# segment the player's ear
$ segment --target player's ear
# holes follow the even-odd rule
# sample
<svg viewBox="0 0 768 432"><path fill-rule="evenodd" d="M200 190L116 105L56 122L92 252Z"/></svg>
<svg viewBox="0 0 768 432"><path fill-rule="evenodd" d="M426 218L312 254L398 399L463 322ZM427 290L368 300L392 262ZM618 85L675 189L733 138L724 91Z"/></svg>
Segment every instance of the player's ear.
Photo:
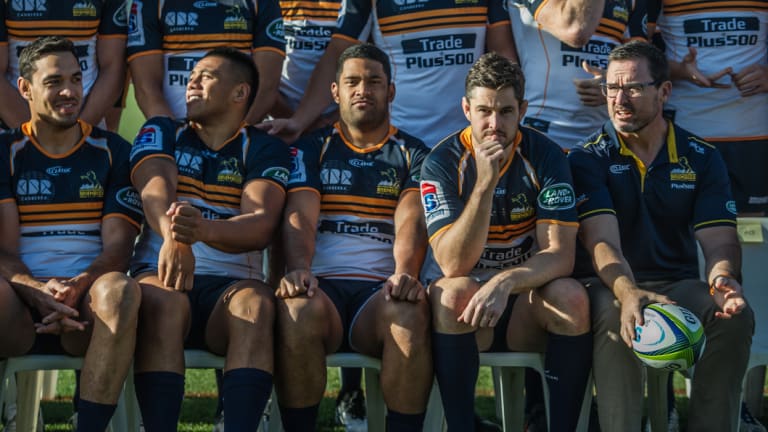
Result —
<svg viewBox="0 0 768 432"><path fill-rule="evenodd" d="M519 116L518 123L521 123L524 117L527 110L528 105L528 101L527 100L523 100L519 107Z"/></svg>
<svg viewBox="0 0 768 432"><path fill-rule="evenodd" d="M31 82L27 80L23 77L19 77L17 80L17 86L22 97L28 101L32 101L31 92Z"/></svg>
<svg viewBox="0 0 768 432"><path fill-rule="evenodd" d="M467 97L463 96L461 101L462 109L467 120L471 122L470 114L471 106L470 108L470 103Z"/></svg>
<svg viewBox="0 0 768 432"><path fill-rule="evenodd" d="M338 104L340 102L339 95L339 88L337 83L332 81L331 86L331 91L334 102Z"/></svg>
<svg viewBox="0 0 768 432"><path fill-rule="evenodd" d="M235 102L243 102L247 101L250 93L250 88L246 83L241 83L236 86L234 93Z"/></svg>
<svg viewBox="0 0 768 432"><path fill-rule="evenodd" d="M392 103L394 99L396 94L396 90L394 82L392 82L389 84L388 93L388 102L391 103Z"/></svg>

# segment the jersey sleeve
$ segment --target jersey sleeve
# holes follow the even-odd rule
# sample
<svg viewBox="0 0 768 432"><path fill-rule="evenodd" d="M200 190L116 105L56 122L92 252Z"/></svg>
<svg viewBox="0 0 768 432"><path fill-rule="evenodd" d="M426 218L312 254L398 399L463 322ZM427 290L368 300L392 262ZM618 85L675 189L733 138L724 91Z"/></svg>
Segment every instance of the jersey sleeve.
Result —
<svg viewBox="0 0 768 432"><path fill-rule="evenodd" d="M648 0L635 0L635 5L629 17L627 28L627 37L630 39L639 39L637 38L647 39L647 29L646 22L648 19Z"/></svg>
<svg viewBox="0 0 768 432"><path fill-rule="evenodd" d="M508 0L490 0L488 6L488 25L498 25L505 22L508 23L510 22L510 17L508 12L505 7Z"/></svg>
<svg viewBox="0 0 768 432"><path fill-rule="evenodd" d="M267 49L277 50L284 55L285 51L285 39L284 35L282 14L278 0L257 0L257 5L255 9L255 13L253 29L253 46L254 50Z"/></svg>
<svg viewBox="0 0 768 432"><path fill-rule="evenodd" d="M174 122L170 118L162 117L154 117L147 121L138 132L130 152L130 167L131 177L138 166L148 159L156 157L160 157L167 158L175 162L175 139Z"/></svg>
<svg viewBox="0 0 768 432"><path fill-rule="evenodd" d="M99 35L116 36L126 37L128 29L128 2L125 0L106 0L104 3L104 7L99 26Z"/></svg>
<svg viewBox="0 0 768 432"><path fill-rule="evenodd" d="M143 219L143 214L140 195L132 185L130 178L130 162L129 158L130 144L116 134L112 134L109 139L111 140L110 147L113 156L108 183L105 192L105 199L103 217L121 216L139 229Z"/></svg>
<svg viewBox="0 0 768 432"><path fill-rule="evenodd" d="M130 10L128 25L127 56L128 62L135 56L153 51L161 52L162 48L162 30L160 21L158 0L133 0Z"/></svg>
<svg viewBox="0 0 768 432"><path fill-rule="evenodd" d="M5 21L6 13L6 1L0 1L0 20L2 20L2 25L0 25L0 46L7 45L8 39L7 30L7 26Z"/></svg>
<svg viewBox="0 0 768 432"><path fill-rule="evenodd" d="M348 40L359 41L366 41L371 34L373 10L372 11L373 2L369 0L343 0L339 13L337 24L337 28L335 29L332 37L340 37Z"/></svg>
<svg viewBox="0 0 768 432"><path fill-rule="evenodd" d="M712 149L709 153L708 167L697 175L702 176L694 206L693 224L695 230L716 226L736 226L736 219L737 211L735 202L732 196L727 169L723 159L719 152Z"/></svg>
<svg viewBox="0 0 768 432"><path fill-rule="evenodd" d="M291 162L290 165L290 174L288 184L288 191L293 191L303 189L311 189L321 193L320 164L320 159L319 152L324 140L322 134L316 133L312 133L298 140L289 150Z"/></svg>
<svg viewBox="0 0 768 432"><path fill-rule="evenodd" d="M410 151L411 155L410 156L411 160L408 178L405 183L403 190L419 189L420 185L421 172L424 161L430 150L421 141L417 141L417 145L413 146Z"/></svg>
<svg viewBox="0 0 768 432"><path fill-rule="evenodd" d="M256 139L259 144L257 151L249 150L245 157L246 169L245 183L254 180L268 180L273 182L285 190L288 181L290 170L289 148L279 139L252 128L252 139Z"/></svg>
<svg viewBox="0 0 768 432"><path fill-rule="evenodd" d="M580 147L575 147L568 155L568 160L573 176L576 199L576 205L579 221L600 214L616 214L608 186L607 170L593 154Z"/></svg>
<svg viewBox="0 0 768 432"><path fill-rule="evenodd" d="M425 218L430 239L436 234L456 221L464 209L464 203L459 193L458 180L458 168L453 164L448 164L440 160L439 155L432 151L426 158L423 164L421 175L420 188L422 203L425 213Z"/></svg>

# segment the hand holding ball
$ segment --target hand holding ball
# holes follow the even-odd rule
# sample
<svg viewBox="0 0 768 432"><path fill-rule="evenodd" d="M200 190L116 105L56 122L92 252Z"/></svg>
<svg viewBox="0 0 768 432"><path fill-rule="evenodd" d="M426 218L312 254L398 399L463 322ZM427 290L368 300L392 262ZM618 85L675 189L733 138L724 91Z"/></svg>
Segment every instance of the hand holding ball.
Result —
<svg viewBox="0 0 768 432"><path fill-rule="evenodd" d="M633 343L634 352L646 365L656 368L671 370L687 369L693 366L704 350L706 340L702 324L692 312L680 306L670 304L654 303L645 307L643 311L645 323L643 326L636 326L636 337Z"/></svg>

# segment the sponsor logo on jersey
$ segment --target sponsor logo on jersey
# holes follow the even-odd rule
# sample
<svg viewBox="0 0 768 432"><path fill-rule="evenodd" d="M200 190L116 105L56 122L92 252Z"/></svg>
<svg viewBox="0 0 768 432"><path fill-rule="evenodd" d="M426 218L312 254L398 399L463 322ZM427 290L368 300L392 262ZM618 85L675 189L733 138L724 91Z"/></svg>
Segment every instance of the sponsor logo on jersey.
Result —
<svg viewBox="0 0 768 432"><path fill-rule="evenodd" d="M199 16L197 12L175 11L170 11L165 15L164 22L169 28L169 32L179 32L194 31L199 25Z"/></svg>
<svg viewBox="0 0 768 432"><path fill-rule="evenodd" d="M519 193L510 199L509 216L511 222L516 222L530 218L535 214L535 210L529 203L527 197L524 193Z"/></svg>
<svg viewBox="0 0 768 432"><path fill-rule="evenodd" d="M394 234L394 228L391 223L381 222L358 222L338 220L323 220L319 223L318 230L319 233L337 234L353 234L360 237L364 237L388 244L392 244L392 237Z"/></svg>
<svg viewBox="0 0 768 432"><path fill-rule="evenodd" d="M307 177L306 166L303 160L303 156L304 152L295 147L290 147L291 165L291 170L290 175L288 180L288 184L303 183L307 181Z"/></svg>
<svg viewBox="0 0 768 432"><path fill-rule="evenodd" d="M501 269L508 268L512 266L520 265L533 255L534 247L534 238L529 234L518 240L516 245L504 247L492 247L486 246L475 268L484 269L490 268Z"/></svg>
<svg viewBox="0 0 768 432"><path fill-rule="evenodd" d="M416 39L407 39L400 42L406 57L405 61L407 69L416 68L427 68L460 65L471 65L474 61L474 49L476 45L476 33L445 35L423 37Z"/></svg>
<svg viewBox="0 0 768 432"><path fill-rule="evenodd" d="M571 185L566 183L558 183L546 187L541 190L538 197L538 203L541 208L545 210L566 210L575 207L575 193Z"/></svg>
<svg viewBox="0 0 768 432"><path fill-rule="evenodd" d="M129 20L129 15L127 5L127 0L114 13L112 19L114 24L119 27L127 27Z"/></svg>
<svg viewBox="0 0 768 432"><path fill-rule="evenodd" d="M99 180L95 171L89 169L85 174L80 176L80 180L82 181L79 191L79 196L81 199L100 198L104 198L104 189Z"/></svg>
<svg viewBox="0 0 768 432"><path fill-rule="evenodd" d="M320 178L325 190L330 191L344 191L349 190L352 184L353 176L351 171L349 170L337 168L323 168L320 174Z"/></svg>
<svg viewBox="0 0 768 432"><path fill-rule="evenodd" d="M420 189L423 206L425 210L427 224L435 223L450 216L448 209L442 207L444 199L444 194L442 186L438 181L420 181Z"/></svg>
<svg viewBox="0 0 768 432"><path fill-rule="evenodd" d="M375 166L373 161L367 161L360 159L350 159L348 162L350 165L356 168L362 168Z"/></svg>
<svg viewBox="0 0 768 432"><path fill-rule="evenodd" d="M43 15L43 13L47 11L47 0L11 0L11 9L16 12L16 16L21 17L39 17Z"/></svg>
<svg viewBox="0 0 768 432"><path fill-rule="evenodd" d="M278 182L283 185L286 185L288 181L290 173L289 170L283 167L270 167L262 172L262 177L266 178L270 178Z"/></svg>
<svg viewBox="0 0 768 432"><path fill-rule="evenodd" d="M267 36L271 39L277 42L281 43L285 43L285 35L284 26L282 18L277 18L268 24L266 31Z"/></svg>
<svg viewBox="0 0 768 432"><path fill-rule="evenodd" d="M71 173L72 168L70 167L58 166L53 166L55 167L50 167L46 169L46 173L51 176L55 177L62 174L67 174Z"/></svg>
<svg viewBox="0 0 768 432"><path fill-rule="evenodd" d="M46 175L38 172L30 172L23 175L18 181L16 189L17 200L22 203L39 202L52 201L55 191L54 185Z"/></svg>
<svg viewBox="0 0 768 432"><path fill-rule="evenodd" d="M97 17L97 12L96 8L91 1L84 1L82 2L78 2L73 5L72 13L73 17Z"/></svg>
<svg viewBox="0 0 768 432"><path fill-rule="evenodd" d="M401 12L404 11L423 8L425 7L429 0L392 0L396 7L397 5L397 10Z"/></svg>
<svg viewBox="0 0 768 432"><path fill-rule="evenodd" d="M689 147L699 154L704 154L705 150L703 146L698 143L694 141L689 141L688 144Z"/></svg>
<svg viewBox="0 0 768 432"><path fill-rule="evenodd" d="M618 4L613 7L612 14L614 19L619 21L626 22L629 20L629 11L625 8L623 4Z"/></svg>
<svg viewBox="0 0 768 432"><path fill-rule="evenodd" d="M143 3L139 0L132 0L130 12L128 19L128 31L127 46L132 47L136 46L140 47L146 44L145 35L143 29L143 19L142 15Z"/></svg>
<svg viewBox="0 0 768 432"><path fill-rule="evenodd" d="M198 9L203 9L207 8L216 7L218 6L218 3L214 1L204 1L200 0L202 1L195 1L192 6Z"/></svg>
<svg viewBox="0 0 768 432"><path fill-rule="evenodd" d="M725 206L727 211L734 215L737 215L737 208L736 203L734 200L730 200L726 202Z"/></svg>
<svg viewBox="0 0 768 432"><path fill-rule="evenodd" d="M695 182L697 178L696 173L691 167L686 157L679 157L678 167L670 170L670 180L674 182Z"/></svg>
<svg viewBox="0 0 768 432"><path fill-rule="evenodd" d="M380 171L380 175L384 178L377 184L376 193L380 195L399 196L401 188L400 180L396 168L391 167L384 171Z"/></svg>
<svg viewBox="0 0 768 432"><path fill-rule="evenodd" d="M142 213L142 204L140 195L137 190L132 187L128 186L120 189L116 195L116 200L119 205L125 208L140 214Z"/></svg>
<svg viewBox="0 0 768 432"><path fill-rule="evenodd" d="M561 66L566 67L571 67L582 68L582 62L586 62L590 66L603 69L607 69L608 55L618 44L617 43L595 40L590 40L587 44L582 47L575 48L561 42L561 51L562 53Z"/></svg>
<svg viewBox="0 0 768 432"><path fill-rule="evenodd" d="M142 128L138 133L130 152L130 158L133 159L139 152L150 151L156 152L162 150L162 131L157 127L153 125L149 125Z"/></svg>
<svg viewBox="0 0 768 432"><path fill-rule="evenodd" d="M243 177L241 173L238 159L234 157L230 157L219 162L219 170L217 176L217 181L221 183L229 183L242 184Z"/></svg>
<svg viewBox="0 0 768 432"><path fill-rule="evenodd" d="M609 167L609 169L610 173L616 175L621 174L630 170L632 165L628 164L614 164Z"/></svg>
<svg viewBox="0 0 768 432"><path fill-rule="evenodd" d="M732 16L728 17L715 17L692 19L685 20L683 24L687 47L714 47L737 46L750 46L757 45L759 41L760 22L757 17Z"/></svg>
<svg viewBox="0 0 768 432"><path fill-rule="evenodd" d="M176 150L174 156L180 173L186 175L193 177L198 177L202 171L203 157L196 152L192 153L185 151Z"/></svg>

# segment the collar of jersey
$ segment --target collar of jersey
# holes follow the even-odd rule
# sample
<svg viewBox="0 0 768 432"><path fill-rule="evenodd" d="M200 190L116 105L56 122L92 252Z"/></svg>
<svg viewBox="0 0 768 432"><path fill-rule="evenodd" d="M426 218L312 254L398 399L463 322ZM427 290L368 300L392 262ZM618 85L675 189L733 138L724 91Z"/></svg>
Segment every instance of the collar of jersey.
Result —
<svg viewBox="0 0 768 432"><path fill-rule="evenodd" d="M47 157L53 159L62 159L69 156L79 149L90 135L92 130L92 126L78 118L77 123L81 129L82 135L81 139L68 151L62 154L51 154L41 145L37 141L32 132L31 126L31 122L22 123L21 128L22 132L29 138L31 143L42 153Z"/></svg>
<svg viewBox="0 0 768 432"><path fill-rule="evenodd" d="M244 130L248 125L245 121L241 122L238 128L231 137L225 140L221 146L217 149L210 148L199 136L196 132L199 128L196 123L187 121L186 124L193 132L194 130L197 137L201 144L202 144L210 150L215 152L219 151L225 147L231 142L238 138L241 133L245 133L246 138L248 133Z"/></svg>
<svg viewBox="0 0 768 432"><path fill-rule="evenodd" d="M339 122L334 123L334 127L338 133L342 141L348 147L353 151L359 153L369 153L378 150L385 144L389 141L392 136L396 133L398 129L394 126L390 124L388 133L380 142L373 146L363 149L358 147L353 144L345 137Z"/></svg>
<svg viewBox="0 0 768 432"><path fill-rule="evenodd" d="M666 143L669 163L678 163L678 154L673 124L667 120L668 128ZM647 168L645 165L626 144L618 133L615 134L620 147L619 152L621 155L630 157L635 161L636 165L640 171L642 176L646 176Z"/></svg>
<svg viewBox="0 0 768 432"><path fill-rule="evenodd" d="M522 140L522 134L518 128L513 144L513 148L508 159L504 165L500 170L499 175L503 175L511 164L512 161ZM473 158L475 157L474 149L472 145L471 126L469 126L460 132L459 139L463 146L471 153Z"/></svg>

